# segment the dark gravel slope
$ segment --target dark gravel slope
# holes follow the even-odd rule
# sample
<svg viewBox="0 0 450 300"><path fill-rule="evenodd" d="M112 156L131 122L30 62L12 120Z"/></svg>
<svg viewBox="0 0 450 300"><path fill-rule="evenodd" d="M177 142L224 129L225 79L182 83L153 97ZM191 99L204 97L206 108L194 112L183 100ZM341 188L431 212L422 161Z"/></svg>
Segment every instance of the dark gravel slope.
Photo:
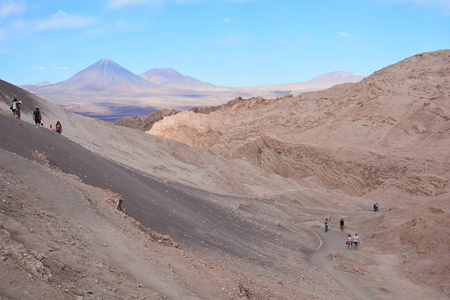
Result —
<svg viewBox="0 0 450 300"><path fill-rule="evenodd" d="M168 234L183 246L192 247L198 250L214 250L222 251L237 257L254 260L266 265L272 264L272 259L266 254L260 255L262 250L276 247L273 241L282 237L278 236L268 240L266 233L255 223L241 218L233 212L207 200L209 196L206 192L180 187L172 184L159 181L149 175L121 166L102 157L88 150L57 133L52 133L46 128L38 128L28 123L0 114L1 130L1 138L0 147L29 159L34 159L33 152L37 152L45 154L51 164L59 168L64 172L74 174L81 178L84 182L93 186L111 190L122 195L124 201L123 206L128 214L146 226L162 234ZM286 241L283 246L293 249L300 249L301 245L291 245Z"/></svg>

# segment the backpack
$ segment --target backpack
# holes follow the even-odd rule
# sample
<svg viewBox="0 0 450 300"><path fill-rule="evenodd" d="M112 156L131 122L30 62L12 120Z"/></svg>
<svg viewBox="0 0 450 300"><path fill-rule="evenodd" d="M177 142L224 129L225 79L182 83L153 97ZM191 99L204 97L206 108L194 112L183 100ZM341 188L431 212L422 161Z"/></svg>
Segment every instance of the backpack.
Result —
<svg viewBox="0 0 450 300"><path fill-rule="evenodd" d="M38 115L38 120L41 120L42 118L41 114Z"/></svg>

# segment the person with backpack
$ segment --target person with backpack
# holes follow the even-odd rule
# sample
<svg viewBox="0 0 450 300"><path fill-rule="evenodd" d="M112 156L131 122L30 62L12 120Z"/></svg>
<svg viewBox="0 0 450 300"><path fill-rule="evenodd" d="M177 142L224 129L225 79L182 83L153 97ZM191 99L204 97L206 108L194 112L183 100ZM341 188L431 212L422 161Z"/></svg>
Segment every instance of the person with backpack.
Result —
<svg viewBox="0 0 450 300"><path fill-rule="evenodd" d="M18 119L20 119L21 115L21 106L22 102L21 101L17 101L16 106L16 108L15 113Z"/></svg>
<svg viewBox="0 0 450 300"><path fill-rule="evenodd" d="M327 217L325 220L325 232L328 232L329 224L329 220Z"/></svg>
<svg viewBox="0 0 450 300"><path fill-rule="evenodd" d="M33 114L34 122L35 120L35 124L39 129L39 125L41 124L41 119L42 119L40 111L38 107L37 107Z"/></svg>
<svg viewBox="0 0 450 300"><path fill-rule="evenodd" d="M12 116L15 116L16 114L17 104L17 100L15 97L14 99L11 106L10 107L10 108L12 112Z"/></svg>
<svg viewBox="0 0 450 300"><path fill-rule="evenodd" d="M62 126L60 122L61 121L57 121L55 128L55 131L60 134L62 133Z"/></svg>

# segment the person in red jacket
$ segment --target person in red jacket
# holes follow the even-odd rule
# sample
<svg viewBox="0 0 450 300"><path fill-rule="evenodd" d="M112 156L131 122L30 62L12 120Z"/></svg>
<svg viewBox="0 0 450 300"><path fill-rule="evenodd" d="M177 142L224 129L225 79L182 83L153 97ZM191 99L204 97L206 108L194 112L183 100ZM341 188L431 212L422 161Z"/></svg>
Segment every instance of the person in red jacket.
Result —
<svg viewBox="0 0 450 300"><path fill-rule="evenodd" d="M55 127L55 131L60 134L62 133L62 126L60 122L58 120Z"/></svg>

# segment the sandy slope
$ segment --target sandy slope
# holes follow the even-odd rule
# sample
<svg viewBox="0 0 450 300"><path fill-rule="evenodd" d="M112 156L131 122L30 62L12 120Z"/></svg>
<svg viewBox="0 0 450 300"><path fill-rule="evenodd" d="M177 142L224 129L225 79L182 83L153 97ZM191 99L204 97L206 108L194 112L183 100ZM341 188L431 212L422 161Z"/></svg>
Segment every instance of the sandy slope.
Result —
<svg viewBox="0 0 450 300"><path fill-rule="evenodd" d="M246 101L230 110L213 113L209 117L179 114L181 127L173 126L171 133L186 137L193 145L207 150L195 149L180 143L155 137L139 131L77 116L53 104L0 81L2 113L6 113L12 95L18 95L25 103L24 123L2 115L1 163L2 219L4 230L1 236L2 274L15 281L2 280L0 297L7 299L28 299L30 285L41 293L41 298L71 299L75 295L90 299L147 299L195 297L202 299L312 299L339 298L357 299L362 294L369 299L446 299L450 285L448 277L449 230L448 177L447 92L445 64L433 69L442 52L413 59L416 64L423 63L430 85L414 78L401 86L400 96L385 113L399 114L403 104L409 116L403 120L384 114L378 118L370 108L363 114L365 106L382 108L397 92L391 85L396 73L383 71L380 78L369 78L357 85L341 85L330 90L294 98ZM348 231L360 233L363 243L357 252L347 251L339 236L323 236L318 229L325 215L331 216L333 228L341 216L345 216ZM46 123L62 120L64 128L63 137L29 125L34 106L40 106ZM159 232L140 232L133 221L123 216L108 203L119 197L104 188L120 193L129 214ZM47 160L54 166L78 176L83 182L37 164ZM173 241L159 234L169 234L179 243L180 249L162 245ZM373 201L379 201L382 209L378 215L370 211ZM424 122L409 123L410 116L424 116ZM408 64L397 69L410 72ZM436 73L444 79L436 82ZM36 150L44 156L35 157ZM319 248L319 236L324 245Z"/></svg>
<svg viewBox="0 0 450 300"><path fill-rule="evenodd" d="M358 195L367 200L367 208L375 201L390 209L378 220L357 219L363 232L368 236L367 243L379 253L396 256L402 267L404 276L425 287L430 285L437 291L448 293L450 281L445 274L450 268L448 257L450 252L449 225L450 220L448 199L450 190L449 122L450 118L450 49L417 55L385 68L355 84L342 84L327 90L302 94L296 97L288 96L275 99L244 99L233 107L214 112L208 115L185 112L164 119L154 125L149 133L183 142L192 146L213 151L232 158L239 158L284 177L302 179L315 176L329 189L343 191L346 195ZM435 224L439 224L439 230L435 230ZM347 198L346 203L355 204Z"/></svg>
<svg viewBox="0 0 450 300"><path fill-rule="evenodd" d="M2 197L3 245L4 274L7 278L17 276L18 279L1 288L5 299L26 299L31 290L24 288L24 278L30 275L36 286L32 297L36 297L36 289L45 299L51 294L59 300L75 295L90 297L95 294L106 299L120 299L125 295L138 295L134 290L140 285L141 294L167 297L173 299L189 299L187 295L203 299L215 299L238 298L248 292L258 299L303 299L348 293L337 284L328 284L326 290L320 287L327 277L307 262L307 256L316 243L315 237L295 223L300 216L294 209L299 205L290 200L291 209L280 209L278 201L267 199L262 202L258 199L211 195L207 203L204 192L183 187L184 198L171 203L172 212L159 211L152 222L166 224L173 222L182 224L174 233L180 238L182 248L196 253L209 261L204 261L180 250L171 248L163 253L165 264L157 264L163 258L148 257L145 253L151 244L136 242L146 236L134 228L134 222L122 218L118 211L106 203L109 198L115 198L111 193L89 187L75 179L28 161L25 157L32 159L37 150L41 155L34 159L77 173L85 182L90 177L101 177L91 182L95 184L109 183L115 177L92 174L92 166L109 173L102 158L94 154L90 155L63 137L14 119L3 119L7 133L13 133L14 138L8 139L3 131L2 147L12 147L20 156L2 150ZM188 193L208 210L190 216L186 211L178 217L174 215L190 197ZM164 200L166 189L156 198L163 202L170 201L178 191L167 186L169 197ZM144 187L130 181L125 186L142 191ZM153 202L143 214L152 214L158 205ZM139 195L135 194L136 199L124 197L125 203L139 202ZM182 238L186 233L196 231L197 237ZM78 154L89 163L79 163ZM14 274L15 266L19 266L21 274ZM183 257L187 257L187 266L183 267ZM186 274L184 280L174 274ZM183 225L181 217L191 222ZM23 252L30 258L22 261ZM218 279L217 285L212 281L211 276ZM128 179L117 172L122 181ZM196 269L197 261L204 267ZM154 268L155 276L147 268ZM226 209L222 209L216 203L221 203ZM173 282L172 275L180 281ZM121 187L124 196L127 190ZM287 200L280 198L281 204ZM141 216L143 222L147 219Z"/></svg>

